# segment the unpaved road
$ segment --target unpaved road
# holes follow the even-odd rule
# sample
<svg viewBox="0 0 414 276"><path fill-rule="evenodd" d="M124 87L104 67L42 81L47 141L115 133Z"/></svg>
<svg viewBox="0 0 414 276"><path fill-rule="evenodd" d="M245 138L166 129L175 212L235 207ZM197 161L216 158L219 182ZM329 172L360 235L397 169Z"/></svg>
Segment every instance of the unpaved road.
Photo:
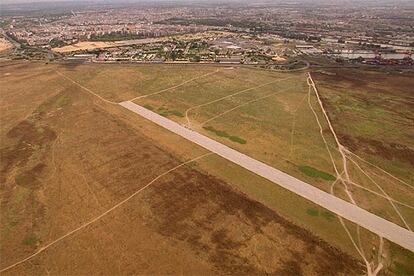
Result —
<svg viewBox="0 0 414 276"><path fill-rule="evenodd" d="M414 252L414 232L408 230L373 214L359 207L330 194L274 168L226 146L199 133L182 126L181 125L153 112L130 101L120 103L120 105L166 129L212 152L286 189L327 209L334 213L363 227L374 233L391 241L413 252Z"/></svg>

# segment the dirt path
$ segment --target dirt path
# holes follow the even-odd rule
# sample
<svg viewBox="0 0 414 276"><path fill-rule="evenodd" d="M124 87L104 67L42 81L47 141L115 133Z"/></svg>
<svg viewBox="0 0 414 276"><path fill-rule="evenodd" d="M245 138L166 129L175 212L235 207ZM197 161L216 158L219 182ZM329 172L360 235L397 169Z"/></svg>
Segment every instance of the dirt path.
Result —
<svg viewBox="0 0 414 276"><path fill-rule="evenodd" d="M158 180L164 176L172 172L177 169L200 159L204 157L213 154L211 152L202 155L182 163L163 173L154 178L154 179L138 190L123 200L104 212L98 216L92 219L62 236L47 244L43 246L37 251L29 256L19 261L0 270L0 273L4 272L13 268L30 260L41 253L49 248L54 245L68 237L84 229L90 225L98 221L102 218L123 205L149 187Z"/></svg>
<svg viewBox="0 0 414 276"><path fill-rule="evenodd" d="M414 206L411 205L397 200L391 197L388 197L382 194L371 189L365 187L359 184L352 181L351 181L346 184L349 184L358 188L366 191L372 194L385 199L387 200L391 200L392 202L408 208L414 210Z"/></svg>
<svg viewBox="0 0 414 276"><path fill-rule="evenodd" d="M308 105L312 112L319 127L319 130L320 134L325 146L330 158L332 166L333 166L336 176L336 178L340 180L342 183L342 176L344 173L345 172L339 173L339 169L337 167L327 141L323 133L323 128L318 116L311 103L311 86L309 86L308 95Z"/></svg>
<svg viewBox="0 0 414 276"><path fill-rule="evenodd" d="M339 220L346 233L354 247L363 260L365 264L367 271L368 276L373 276L371 266L368 260L365 255L364 251L360 248L360 244L357 244L354 238L345 223L345 222L342 217L337 215L337 217ZM330 192L333 195L335 195L334 188L335 184L341 179L337 178L331 185ZM360 243L360 239L358 237L358 243ZM358 234L359 236L359 232L358 230ZM359 227L358 224L357 227Z"/></svg>
<svg viewBox="0 0 414 276"><path fill-rule="evenodd" d="M218 118L235 110L252 103L257 102L264 99L271 97L277 94L283 92L281 91L277 91L279 92L274 92L262 97L252 100L246 102L236 106L212 117L205 121L201 123L201 125L205 125L205 124Z"/></svg>
<svg viewBox="0 0 414 276"><path fill-rule="evenodd" d="M370 176L360 167L358 163L351 159L349 160L353 163L354 163L357 168L379 189L382 193L384 198L387 199L392 206L395 211L400 218L403 223L407 228L408 229L412 231L412 230L408 224L405 219L400 212L395 204L394 205L395 200L389 196L381 186Z"/></svg>
<svg viewBox="0 0 414 276"><path fill-rule="evenodd" d="M85 87L79 83L67 76L58 71L56 71L56 73L74 84L80 87L84 90L96 97L97 97L103 101L107 103L114 104L118 104L118 103L111 101L108 100L102 97L86 87Z"/></svg>
<svg viewBox="0 0 414 276"><path fill-rule="evenodd" d="M319 93L312 78L310 73L308 73L308 83L313 89L317 98L319 104L321 108L321 110L324 116L330 130L334 138L338 148L338 150L342 158L343 165L344 169L344 172L346 179L349 179L349 173L347 169L347 165L346 154L345 154L343 145L340 143L335 131L331 123L326 111L320 98Z"/></svg>
<svg viewBox="0 0 414 276"><path fill-rule="evenodd" d="M293 77L287 77L289 78L280 79L269 82L262 84L236 92L219 98L206 103L194 106L187 109L185 113L185 117L187 122L187 127L191 127L190 124L189 114L192 110L212 104L237 95L256 89L272 84L278 82L292 78Z"/></svg>
<svg viewBox="0 0 414 276"><path fill-rule="evenodd" d="M358 159L367 164L377 169L387 175L399 182L410 188L414 190L414 186L395 176L388 172L384 170L378 166L364 159L358 155L346 149L347 153L350 155L354 156Z"/></svg>
<svg viewBox="0 0 414 276"><path fill-rule="evenodd" d="M348 170L347 161L346 155L343 150L344 148L339 141L335 132L320 98L316 87L309 72L307 81L309 86L309 95L308 100L309 106L314 114L320 130L320 134L331 159L332 164L334 167L337 177L344 187L344 189L348 197L354 205L358 206L351 192L348 187L348 185L351 181ZM318 118L317 112L313 109L310 98L310 93L311 87L313 90L317 98L320 108L324 115L325 119L338 147L338 150L342 158L343 173L339 174L338 169L337 169L328 144L324 136L323 132L323 128ZM357 225L357 235L358 245L356 242L345 223L342 217L338 217L340 222L347 234L355 248L365 263L368 275L371 276L377 275L373 273L377 271L378 267L382 267L381 263L375 268L373 269L371 264L368 260L363 249L361 241L360 231L360 227L361 226ZM335 194L333 188L336 182L334 182L331 187L331 194ZM346 175L344 180L342 174Z"/></svg>
<svg viewBox="0 0 414 276"><path fill-rule="evenodd" d="M185 81L177 85L169 87L165 89L160 90L156 92L144 95L138 96L128 101L133 101L139 99L166 92L167 91L180 87L195 80L200 79L219 72L219 69L217 69L213 72L207 73L203 75L195 77L191 79Z"/></svg>

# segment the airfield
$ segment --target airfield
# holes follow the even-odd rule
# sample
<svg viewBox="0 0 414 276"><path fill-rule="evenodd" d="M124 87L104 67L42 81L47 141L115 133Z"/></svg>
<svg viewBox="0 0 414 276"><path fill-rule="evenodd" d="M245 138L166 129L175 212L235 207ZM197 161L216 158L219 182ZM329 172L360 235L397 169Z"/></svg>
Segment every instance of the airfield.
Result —
<svg viewBox="0 0 414 276"><path fill-rule="evenodd" d="M370 232L240 166L163 128L118 104L128 101L278 170L409 231L414 228L414 167L412 73L398 74L341 69L289 72L266 71L254 68L189 65L94 65L27 63L1 64L0 70L1 100L2 191L1 268L6 274L89 273L120 274L214 273L251 274L273 273L280 274L360 274L378 270L405 274L414 272L413 253Z"/></svg>

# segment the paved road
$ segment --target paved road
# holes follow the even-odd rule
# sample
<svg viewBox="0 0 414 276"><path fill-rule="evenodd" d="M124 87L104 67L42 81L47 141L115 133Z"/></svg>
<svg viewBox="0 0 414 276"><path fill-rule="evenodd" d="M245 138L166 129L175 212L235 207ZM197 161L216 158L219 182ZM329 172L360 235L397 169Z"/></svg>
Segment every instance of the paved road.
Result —
<svg viewBox="0 0 414 276"><path fill-rule="evenodd" d="M413 252L414 252L414 233L367 211L359 207L330 194L259 161L252 158L216 141L196 132L153 112L130 101L120 103L120 105L139 115L200 146L274 183L329 210L334 213L363 227Z"/></svg>

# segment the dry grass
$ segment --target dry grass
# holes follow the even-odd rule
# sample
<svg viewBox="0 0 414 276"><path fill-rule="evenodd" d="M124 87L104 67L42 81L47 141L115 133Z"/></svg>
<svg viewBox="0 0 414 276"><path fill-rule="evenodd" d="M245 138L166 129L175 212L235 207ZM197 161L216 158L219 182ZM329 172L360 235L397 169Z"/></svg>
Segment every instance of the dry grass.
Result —
<svg viewBox="0 0 414 276"><path fill-rule="evenodd" d="M414 167L413 134L412 121L414 120L413 103L414 95L412 94L413 74L408 72L403 74L396 73L364 72L349 70L334 70L331 75L315 73L315 77L333 122L344 145L356 153L361 155L406 181L414 182L413 165Z"/></svg>
<svg viewBox="0 0 414 276"><path fill-rule="evenodd" d="M182 144L179 154L167 148L177 138L167 133L161 133L151 124L128 113L121 107L104 103L81 90L77 86L54 73L56 70L68 72L68 68L52 65L25 63L0 67L1 83L1 124L2 186L1 269L29 255L48 243L100 214L170 168L203 152L192 145ZM203 172L201 164L187 165L162 178L147 190L107 216L74 235L59 242L29 261L7 272L13 275L38 274L254 274L272 273L289 274L325 274L334 271L339 274L358 274L362 271L357 261L335 249L309 232L289 222L267 207L247 197L221 180ZM82 72L82 67L72 67L72 77ZM165 138L164 143L156 143L152 137ZM151 127L155 132L146 132Z"/></svg>
<svg viewBox="0 0 414 276"><path fill-rule="evenodd" d="M154 93L161 90L165 92L135 100L136 102L181 123L186 123L185 113L190 108L194 108L189 114L191 126L218 140L274 166L329 192L332 183L317 175L304 172L301 168L306 167L319 172L319 175L334 175L332 164L320 135L318 126L308 105L306 75L301 73L274 73L237 67L232 70L220 68L219 73L206 76L190 82L185 81L216 71L217 67L201 66L181 66L89 65L60 68L59 71L106 98L116 102ZM338 247L352 254L356 253L337 219L333 219L324 211L265 182L259 178L244 176L242 182L239 177L244 171L226 162L215 159L211 162L201 160L198 165L209 174L213 174L249 196L256 199ZM403 225L399 217L387 200L357 187L351 186L355 199L363 207L398 224ZM188 154L199 149L183 147L186 142L175 140L157 128L148 128L140 121L136 129L144 129L158 144L187 159ZM399 185L388 176L379 174L377 181L386 183L386 191L396 199L408 203L413 196L400 188L392 190L392 185ZM353 179L366 188L381 192L362 172L358 171L350 165ZM337 166L341 167L342 163L326 124L319 113L323 129ZM377 245L378 239L371 235L362 242L368 249ZM349 200L342 185L336 185L335 194L345 200ZM137 117L120 112L119 116L123 117L128 124L136 121ZM401 210L410 225L412 214L409 210ZM311 94L310 103L320 113L315 97ZM212 126L216 132L203 131L202 126ZM371 176L377 172L364 167L365 172ZM227 137L236 137L245 143L237 143ZM202 124L211 118L215 118L206 125ZM178 88L165 90L183 83ZM228 97L236 92L236 96ZM203 105L210 102L214 104Z"/></svg>

